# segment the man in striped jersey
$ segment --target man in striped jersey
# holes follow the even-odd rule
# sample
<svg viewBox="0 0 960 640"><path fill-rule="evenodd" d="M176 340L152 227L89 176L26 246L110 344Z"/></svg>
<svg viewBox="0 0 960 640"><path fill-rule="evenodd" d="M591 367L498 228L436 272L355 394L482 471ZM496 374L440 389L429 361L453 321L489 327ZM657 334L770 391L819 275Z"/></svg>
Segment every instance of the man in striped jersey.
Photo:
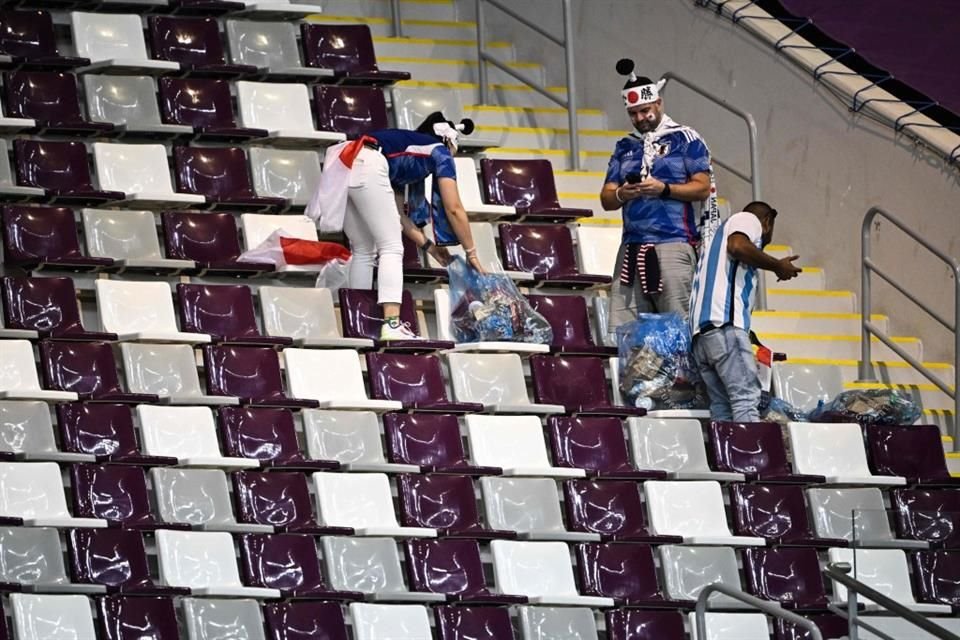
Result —
<svg viewBox="0 0 960 640"><path fill-rule="evenodd" d="M798 255L777 259L761 250L771 242L777 211L766 203L757 201L747 205L744 210L729 217L720 227L701 256L693 284L690 303L689 323L693 337L692 351L711 400L711 417L715 420L746 422L759 421L760 385L755 358L749 337L751 318L757 287L761 285L759 269L775 272L779 281L792 279L802 271L793 264Z"/></svg>

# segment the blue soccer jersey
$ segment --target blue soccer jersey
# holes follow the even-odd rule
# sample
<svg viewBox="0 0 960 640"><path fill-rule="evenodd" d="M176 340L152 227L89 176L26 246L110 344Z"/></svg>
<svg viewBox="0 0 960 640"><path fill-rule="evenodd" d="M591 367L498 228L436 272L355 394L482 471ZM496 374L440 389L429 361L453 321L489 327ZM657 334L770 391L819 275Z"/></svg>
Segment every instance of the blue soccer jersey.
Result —
<svg viewBox="0 0 960 640"><path fill-rule="evenodd" d="M435 137L413 131L398 129L388 129L373 132L368 135L376 139L381 147L381 151L388 161L390 182L396 188L424 181L431 174L435 179L442 177L456 179L456 171L453 158L448 148Z"/></svg>

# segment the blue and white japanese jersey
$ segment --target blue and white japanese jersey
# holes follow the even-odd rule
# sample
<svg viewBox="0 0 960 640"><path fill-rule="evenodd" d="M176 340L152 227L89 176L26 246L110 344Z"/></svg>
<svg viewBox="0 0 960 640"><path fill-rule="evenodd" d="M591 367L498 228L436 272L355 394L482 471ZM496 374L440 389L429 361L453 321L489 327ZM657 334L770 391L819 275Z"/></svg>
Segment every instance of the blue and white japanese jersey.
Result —
<svg viewBox="0 0 960 640"><path fill-rule="evenodd" d="M728 239L734 233L742 233L758 248L762 248L762 226L760 220L751 212L739 212L729 217L719 228L699 260L697 272L694 279L691 296L689 319L692 335L696 335L703 327L730 324L749 332L760 275L755 267L745 265L731 258L728 252Z"/></svg>
<svg viewBox="0 0 960 640"><path fill-rule="evenodd" d="M434 179L441 177L456 179L455 163L449 149L435 137L413 131L398 129L387 129L366 134L377 140L381 148L381 152L388 160L390 182L397 188L424 181L428 175L433 175Z"/></svg>
<svg viewBox="0 0 960 640"><path fill-rule="evenodd" d="M688 182L693 174L711 172L709 151L698 133L689 127L678 125L664 115L658 130L645 135L633 133L619 140L609 162L605 183L623 184L628 174L639 173L651 176L667 184L680 184ZM632 244L683 242L696 243L701 238L698 229L700 212L698 204L667 198L648 197L629 200L623 207L623 241Z"/></svg>

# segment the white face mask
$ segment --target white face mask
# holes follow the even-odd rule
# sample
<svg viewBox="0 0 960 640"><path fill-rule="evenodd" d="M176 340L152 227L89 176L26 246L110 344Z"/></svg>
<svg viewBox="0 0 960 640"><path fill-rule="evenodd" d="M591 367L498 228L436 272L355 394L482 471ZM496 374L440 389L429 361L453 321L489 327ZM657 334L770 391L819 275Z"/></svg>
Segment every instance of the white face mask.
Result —
<svg viewBox="0 0 960 640"><path fill-rule="evenodd" d="M459 131L446 122L441 122L433 125L433 131L436 136L440 137L443 141L450 149L452 153L456 153L458 146Z"/></svg>

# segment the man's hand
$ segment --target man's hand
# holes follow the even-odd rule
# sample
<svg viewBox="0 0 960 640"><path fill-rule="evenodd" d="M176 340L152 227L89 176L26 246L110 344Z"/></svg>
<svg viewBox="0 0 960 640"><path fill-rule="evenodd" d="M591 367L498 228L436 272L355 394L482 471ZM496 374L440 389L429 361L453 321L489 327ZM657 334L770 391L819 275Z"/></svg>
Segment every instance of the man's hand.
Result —
<svg viewBox="0 0 960 640"><path fill-rule="evenodd" d="M624 202L635 199L642 196L640 185L642 183L625 183L616 190L619 195L619 199L624 201Z"/></svg>
<svg viewBox="0 0 960 640"><path fill-rule="evenodd" d="M778 259L778 267L773 271L777 276L778 281L785 281L797 277L802 271L802 269L792 264L795 261L799 259L799 256L794 255Z"/></svg>
<svg viewBox="0 0 960 640"><path fill-rule="evenodd" d="M427 251L428 254L442 266L447 266L450 262L452 258L447 248L432 244Z"/></svg>
<svg viewBox="0 0 960 640"><path fill-rule="evenodd" d="M646 197L659 197L664 190L665 183L655 178L648 178L635 185L631 185L636 187L640 195Z"/></svg>
<svg viewBox="0 0 960 640"><path fill-rule="evenodd" d="M475 253L467 254L467 261L470 266L476 271L481 274L485 274L486 272Z"/></svg>

